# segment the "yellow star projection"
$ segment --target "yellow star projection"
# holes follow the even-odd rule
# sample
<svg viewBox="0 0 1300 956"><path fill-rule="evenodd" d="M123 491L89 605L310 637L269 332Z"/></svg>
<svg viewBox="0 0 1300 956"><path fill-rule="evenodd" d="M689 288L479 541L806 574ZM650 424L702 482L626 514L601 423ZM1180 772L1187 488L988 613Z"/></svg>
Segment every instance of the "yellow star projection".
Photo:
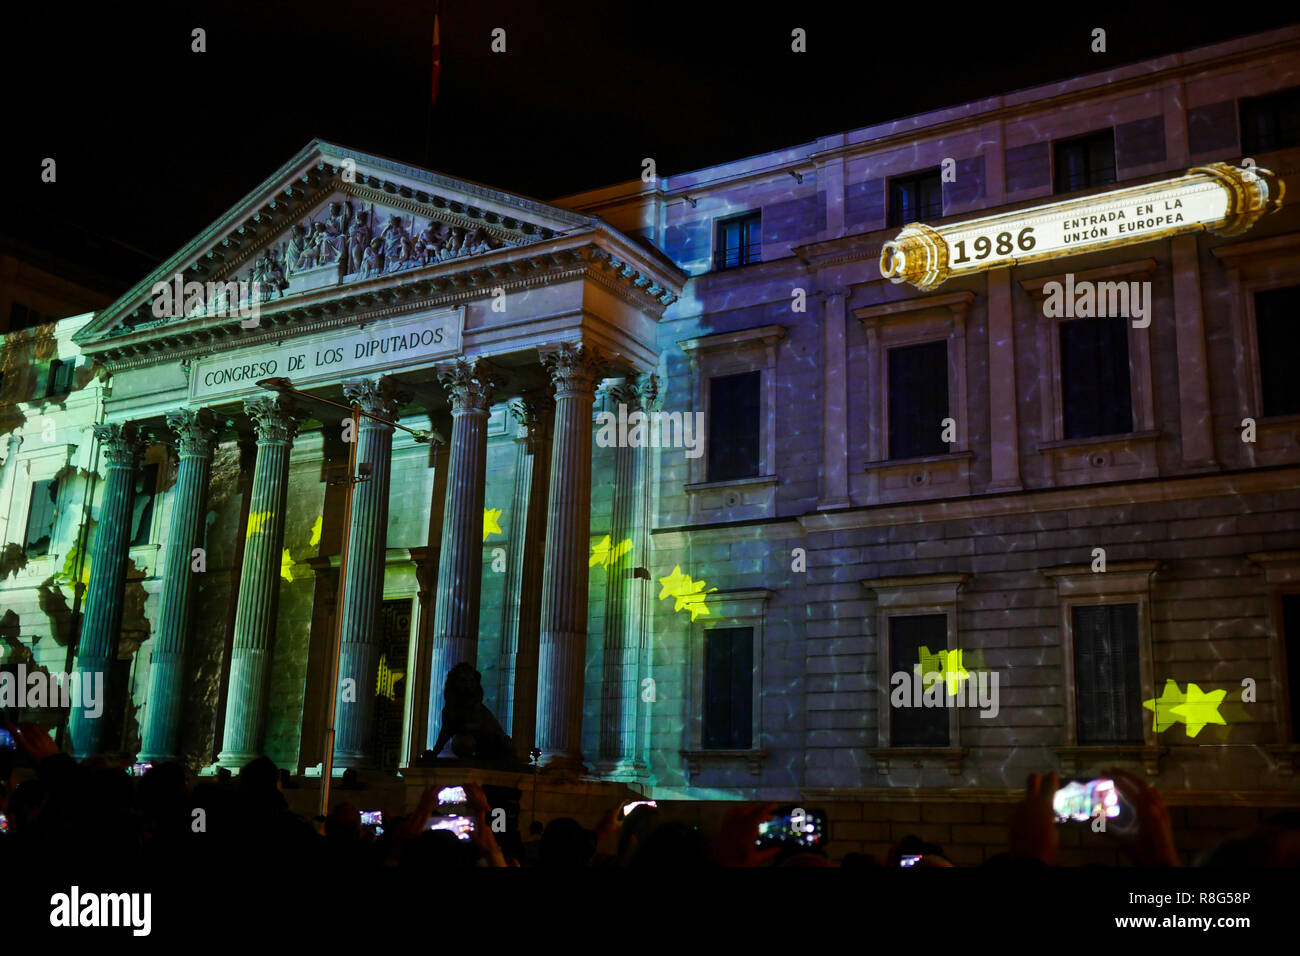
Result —
<svg viewBox="0 0 1300 956"><path fill-rule="evenodd" d="M484 521L483 540L486 541L490 534L504 534L499 523L500 518L503 513L503 509L485 509L484 514Z"/></svg>
<svg viewBox="0 0 1300 956"><path fill-rule="evenodd" d="M1206 724L1213 723L1226 726L1226 721L1217 711L1228 691L1221 689L1204 694L1195 683L1189 683L1186 696L1186 702L1173 708L1173 712L1186 722L1187 736L1195 737Z"/></svg>
<svg viewBox="0 0 1300 956"><path fill-rule="evenodd" d="M962 664L963 651L959 649L951 651L942 649L932 655L927 646L922 646L919 650L920 663L914 666L920 673L923 680L928 673L939 673L946 684L948 696L955 696L962 681L969 679L970 673Z"/></svg>
<svg viewBox="0 0 1300 956"><path fill-rule="evenodd" d="M250 512L247 527L246 538L261 533L272 516L272 511L254 513Z"/></svg>
<svg viewBox="0 0 1300 956"><path fill-rule="evenodd" d="M323 515L316 518L312 526L310 538L308 544L313 547L317 546L320 544L323 522Z"/></svg>
<svg viewBox="0 0 1300 956"><path fill-rule="evenodd" d="M658 599L662 600L670 596L675 598L674 612L686 609L690 614L692 622L697 616L710 614L705 603L705 595L718 590L717 587L705 590L705 580L694 581L677 565L669 575L660 579L662 589Z"/></svg>
<svg viewBox="0 0 1300 956"><path fill-rule="evenodd" d="M376 693L390 700L396 700L396 682L405 676L403 672L394 671L389 666L385 655L381 655L378 669Z"/></svg>
<svg viewBox="0 0 1300 956"><path fill-rule="evenodd" d="M1167 679L1161 697L1143 702L1143 707L1154 712L1154 730L1159 733L1170 728L1177 722L1185 723L1187 737L1195 737L1208 723L1226 725L1226 721L1218 710L1227 692L1223 689L1205 693L1194 683L1188 682L1186 693L1180 690L1175 680Z"/></svg>
<svg viewBox="0 0 1300 956"><path fill-rule="evenodd" d="M592 553L589 563L589 568L600 564L606 567L611 567L625 554L632 549L632 540L628 537L614 546L610 535L606 535L601 541L592 546Z"/></svg>
<svg viewBox="0 0 1300 956"><path fill-rule="evenodd" d="M282 554L280 574L283 579L290 582L294 580L292 569L294 563L288 548L284 548Z"/></svg>

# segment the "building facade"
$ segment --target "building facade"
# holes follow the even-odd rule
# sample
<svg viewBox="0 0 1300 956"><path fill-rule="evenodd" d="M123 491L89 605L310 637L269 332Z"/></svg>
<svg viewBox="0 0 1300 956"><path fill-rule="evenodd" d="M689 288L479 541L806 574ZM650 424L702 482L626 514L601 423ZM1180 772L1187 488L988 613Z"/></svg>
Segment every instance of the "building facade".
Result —
<svg viewBox="0 0 1300 956"><path fill-rule="evenodd" d="M1185 805L1295 806L1300 681L1300 388L1288 365L1300 337L1300 219L1286 202L1238 236L1188 231L961 275L928 292L884 278L880 253L908 222L936 227L1173 178L1217 162L1293 184L1300 166L1300 29L1290 28L832 136L732 163L541 203L316 141L142 283L78 328L74 344L101 369L52 445L26 437L5 461L10 547L29 548L37 471L81 475L57 489L57 545L0 584L7 656L52 668L67 661L68 547L89 558L76 668L107 672L109 704L100 718L72 715L68 746L236 767L260 751L302 774L321 764L334 639L341 640L334 765L382 773L409 766L437 735L443 677L462 659L481 670L486 701L523 755L536 745L543 764L641 784L663 799L766 798L838 805L863 848L899 835L848 806L905 794L946 795L956 809L898 821L954 843L963 800L1007 800L1029 772L1127 766ZM1101 282L1132 288L1133 315L1054 308L1052 296ZM934 672L963 704L924 705ZM350 405L413 430L349 419ZM284 377L307 399L256 382ZM366 467L349 497L349 456Z"/></svg>

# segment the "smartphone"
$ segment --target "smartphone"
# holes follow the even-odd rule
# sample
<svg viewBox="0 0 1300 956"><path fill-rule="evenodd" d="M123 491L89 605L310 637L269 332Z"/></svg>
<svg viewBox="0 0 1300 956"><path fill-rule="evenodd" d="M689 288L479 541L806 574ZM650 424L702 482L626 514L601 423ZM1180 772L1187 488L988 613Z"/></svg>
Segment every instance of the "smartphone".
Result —
<svg viewBox="0 0 1300 956"><path fill-rule="evenodd" d="M474 828L473 818L459 815L450 815L431 819L428 830L451 830L461 841L467 841L471 839L470 835Z"/></svg>
<svg viewBox="0 0 1300 956"><path fill-rule="evenodd" d="M1058 789L1053 796L1053 809L1057 823L1076 822L1086 822L1102 816L1112 819L1119 817L1123 809L1114 780L1107 778L1095 778L1087 780L1070 780Z"/></svg>
<svg viewBox="0 0 1300 956"><path fill-rule="evenodd" d="M15 749L16 745L12 734L6 729L0 727L0 749Z"/></svg>
<svg viewBox="0 0 1300 956"><path fill-rule="evenodd" d="M377 827L382 826L383 820L383 814L381 810L375 810L371 811L362 811L360 812L362 826L370 826Z"/></svg>
<svg viewBox="0 0 1300 956"><path fill-rule="evenodd" d="M652 799L647 801L634 801L624 806L623 811L623 816L628 816L636 807L646 806L657 809L657 803Z"/></svg>
<svg viewBox="0 0 1300 956"><path fill-rule="evenodd" d="M824 810L806 810L798 806L787 809L779 809L767 820L760 823L756 844L759 848L782 847L819 847L824 843L826 831L826 818Z"/></svg>
<svg viewBox="0 0 1300 956"><path fill-rule="evenodd" d="M468 802L466 793L463 786L456 786L443 788L438 794L438 802L440 806L447 805L463 804Z"/></svg>
<svg viewBox="0 0 1300 956"><path fill-rule="evenodd" d="M900 867L914 867L924 856L920 854L916 854L912 855L904 855L900 857L899 864Z"/></svg>
<svg viewBox="0 0 1300 956"><path fill-rule="evenodd" d="M9 830L9 823L7 817L4 813L0 813L0 833L7 833Z"/></svg>
<svg viewBox="0 0 1300 956"><path fill-rule="evenodd" d="M129 774L134 777L142 777L151 769L152 764L148 762L138 762L132 764L129 769Z"/></svg>

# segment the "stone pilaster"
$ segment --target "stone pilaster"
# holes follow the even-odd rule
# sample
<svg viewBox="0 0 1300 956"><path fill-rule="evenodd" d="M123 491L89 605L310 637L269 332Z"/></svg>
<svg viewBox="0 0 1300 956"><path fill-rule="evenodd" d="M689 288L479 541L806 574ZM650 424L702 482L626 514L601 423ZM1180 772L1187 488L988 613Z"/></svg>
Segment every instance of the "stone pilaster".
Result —
<svg viewBox="0 0 1300 956"><path fill-rule="evenodd" d="M80 631L76 668L77 688L88 687L101 693L95 707L83 708L73 705L69 717L69 733L72 752L77 757L92 755L104 749L102 719L106 704L102 696L107 687L109 663L116 654L123 607L123 597L129 562L129 522L134 490L134 472L142 447L135 424L100 424L92 425L93 434L100 443L106 466L104 488L93 547L85 610ZM86 702L86 691L78 690L77 700Z"/></svg>
<svg viewBox="0 0 1300 956"><path fill-rule="evenodd" d="M509 729L519 757L526 760L535 740L538 651L542 561L545 537L554 403L550 396L529 396L512 403L510 410L521 426L517 444L515 480L510 521L504 617L498 677L499 722Z"/></svg>
<svg viewBox="0 0 1300 956"><path fill-rule="evenodd" d="M358 427L356 457L358 472L369 472L369 479L353 484L346 554L343 560L344 583L341 610L341 645L338 686L351 679L356 696L340 694L335 703L335 730L334 767L370 768L375 764L371 736L378 663L377 631L384 580L393 426L362 416ZM344 382L344 397L370 414L391 420L399 402L387 380L366 379Z"/></svg>
<svg viewBox="0 0 1300 956"><path fill-rule="evenodd" d="M204 545L206 499L217 429L209 410L187 408L166 415L167 426L174 434L178 460L167 546L164 558L158 620L150 669L139 761L158 762L178 759L186 645L193 623L193 608L198 582L192 565L193 550Z"/></svg>
<svg viewBox="0 0 1300 956"><path fill-rule="evenodd" d="M600 734L600 764L611 773L625 774L644 769L644 763L638 759L637 740L639 687L648 641L646 598L647 579L635 577L636 568L647 565L648 537L646 487L647 457L646 447L618 446L614 453L614 481L611 520L611 550L606 569L607 576ZM654 375L644 375L637 381L625 380L609 390L617 414L624 405L628 416L658 409L659 383Z"/></svg>
<svg viewBox="0 0 1300 956"><path fill-rule="evenodd" d="M591 484L592 412L595 390L605 363L590 347L565 343L543 354L555 391L556 405L544 567L538 676L537 747L543 751L544 765L566 769L582 768L580 748L583 687L587 630Z"/></svg>
<svg viewBox="0 0 1300 956"><path fill-rule="evenodd" d="M257 432L257 446L231 656L223 746L219 761L223 766L239 767L262 754L280 575L288 484L289 454L298 426L293 405L283 398L264 398L245 402L245 408Z"/></svg>
<svg viewBox="0 0 1300 956"><path fill-rule="evenodd" d="M483 517L486 475L487 425L494 383L484 362L461 360L441 371L440 378L451 400L453 422L450 446L429 674L429 703L427 733L431 748L436 745L441 724L444 680L452 667L461 661L476 665L482 569Z"/></svg>

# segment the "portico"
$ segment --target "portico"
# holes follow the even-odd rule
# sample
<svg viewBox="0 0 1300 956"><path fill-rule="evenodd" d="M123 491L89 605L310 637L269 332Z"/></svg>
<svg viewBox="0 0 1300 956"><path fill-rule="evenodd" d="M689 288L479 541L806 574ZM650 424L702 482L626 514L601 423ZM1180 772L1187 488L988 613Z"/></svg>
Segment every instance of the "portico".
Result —
<svg viewBox="0 0 1300 956"><path fill-rule="evenodd" d="M139 443L164 443L174 450L158 607L143 701L135 699L144 759L159 760L216 749L221 766L239 767L260 753L315 766L326 707L335 709L334 769L383 767L388 700L403 710L398 765L409 765L438 735L444 676L460 660L490 671L494 710L522 753L536 744L546 765L580 769L589 579L593 399L604 378L647 376L656 369L655 325L686 279L667 259L597 219L315 141L263 185L79 333L78 342L112 374L102 440L111 450L79 655L81 669L105 666L119 617L128 543L113 534L113 516L129 505L126 483ZM246 282L255 302L192 304L184 314L158 316L152 305L155 284L187 281ZM255 383L284 376L301 391L437 434L431 448L371 418L354 430L347 414L269 393ZM516 399L522 412L521 452L510 442L510 468L490 466L489 439L506 435L505 406ZM507 530L502 571L485 570L486 515L495 509ZM482 617L485 574L506 576L493 590L512 603L499 634ZM323 691L335 624L342 625L338 697ZM405 641L390 641L388 605L407 600ZM625 467L620 508L646 491L640 471ZM351 442L359 469L349 511L343 487ZM79 731L73 741L80 755L112 746ZM479 646L487 633L492 646L486 662ZM620 616L619 645L632 632Z"/></svg>

